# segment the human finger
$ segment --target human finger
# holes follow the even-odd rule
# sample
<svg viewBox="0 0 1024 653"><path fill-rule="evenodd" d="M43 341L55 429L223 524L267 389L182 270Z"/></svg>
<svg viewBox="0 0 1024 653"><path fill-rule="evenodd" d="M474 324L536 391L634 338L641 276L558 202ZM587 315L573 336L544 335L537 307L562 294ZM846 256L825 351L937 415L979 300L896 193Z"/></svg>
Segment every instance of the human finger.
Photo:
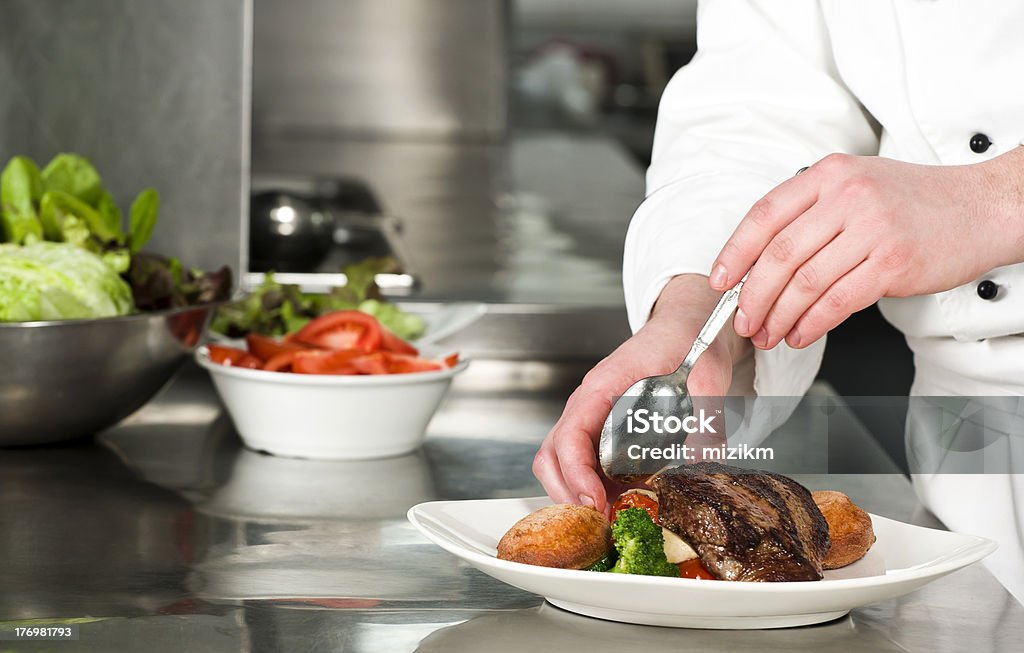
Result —
<svg viewBox="0 0 1024 653"><path fill-rule="evenodd" d="M786 337L786 341L791 347L800 348L808 346L837 326L853 313L868 307L878 300L881 295L878 288L879 273L875 262L869 257L829 287L801 317Z"/></svg>
<svg viewBox="0 0 1024 653"><path fill-rule="evenodd" d="M544 488L550 498L556 503L576 503L579 499L573 496L563 478L556 454L548 438L542 445L535 456L532 467L533 474Z"/></svg>
<svg viewBox="0 0 1024 653"><path fill-rule="evenodd" d="M869 249L863 239L849 231L845 231L810 258L797 269L770 309L761 328L750 340L755 346L766 349L774 347L791 332L800 318L840 279L855 268L867 258Z"/></svg>
<svg viewBox="0 0 1024 653"><path fill-rule="evenodd" d="M842 229L842 223L830 214L818 208L821 204L815 204L772 238L751 269L741 294L734 322L734 328L737 334L744 337L750 337L757 333L764 324L765 318L801 268L808 260L833 240Z"/></svg>
<svg viewBox="0 0 1024 653"><path fill-rule="evenodd" d="M723 291L735 285L758 259L770 241L785 227L810 208L817 200L817 187L812 175L805 174L789 179L777 186L754 204L742 219L732 235L723 247L711 269L709 283L714 290Z"/></svg>
<svg viewBox="0 0 1024 653"><path fill-rule="evenodd" d="M599 510L604 510L607 497L605 488L598 470L596 447L603 425L612 407L615 397L600 391L581 389L580 393L567 404L563 419L552 433L552 442L563 479L573 497L573 502L592 505Z"/></svg>

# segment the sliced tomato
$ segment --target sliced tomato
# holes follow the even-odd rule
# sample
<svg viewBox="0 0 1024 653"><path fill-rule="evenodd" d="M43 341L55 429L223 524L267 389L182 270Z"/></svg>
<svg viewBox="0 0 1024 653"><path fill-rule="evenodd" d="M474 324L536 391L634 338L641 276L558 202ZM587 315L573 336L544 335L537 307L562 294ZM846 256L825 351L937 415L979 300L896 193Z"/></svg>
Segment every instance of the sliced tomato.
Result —
<svg viewBox="0 0 1024 653"><path fill-rule="evenodd" d="M444 364L449 368L453 368L457 365L459 361L459 357L458 353L454 353L447 356L443 359Z"/></svg>
<svg viewBox="0 0 1024 653"><path fill-rule="evenodd" d="M358 349L346 350L330 350L309 349L294 353L292 371L301 374L358 374L359 370L353 365L353 360L365 356L364 352Z"/></svg>
<svg viewBox="0 0 1024 653"><path fill-rule="evenodd" d="M283 353L301 351L309 349L309 347L305 345L297 343L280 341L276 339L253 333L249 333L245 338L249 353L265 362L278 355Z"/></svg>
<svg viewBox="0 0 1024 653"><path fill-rule="evenodd" d="M373 352L380 348L382 340L382 329L375 317L359 311L336 311L321 316L313 320L295 334L294 341L316 347L339 350L360 349L366 352Z"/></svg>
<svg viewBox="0 0 1024 653"><path fill-rule="evenodd" d="M717 577L713 574L704 566L699 558L695 558L678 564L680 578L686 578L710 580L717 580Z"/></svg>
<svg viewBox="0 0 1024 653"><path fill-rule="evenodd" d="M224 365L254 369L260 368L262 364L260 360L245 351L231 347L210 344L206 347L210 358L213 362Z"/></svg>
<svg viewBox="0 0 1024 653"><path fill-rule="evenodd" d="M387 356L387 373L394 374L413 373L418 372L437 371L443 369L442 364L436 361L400 354L394 354L392 353Z"/></svg>
<svg viewBox="0 0 1024 653"><path fill-rule="evenodd" d="M377 353L368 354L361 356L352 360L351 363L360 374L377 375L389 373L388 353L384 352L375 352Z"/></svg>
<svg viewBox="0 0 1024 653"><path fill-rule="evenodd" d="M628 493L620 496L618 500L613 503L613 522L618 511L631 508L639 508L645 510L654 522L658 524L658 502L654 499L641 493Z"/></svg>
<svg viewBox="0 0 1024 653"><path fill-rule="evenodd" d="M267 371L286 372L291 372L296 355L302 352L296 351L286 351L275 355L262 364L262 369Z"/></svg>
<svg viewBox="0 0 1024 653"><path fill-rule="evenodd" d="M382 338L381 349L391 352L413 356L418 356L419 352L416 348L401 338L382 326L381 328Z"/></svg>

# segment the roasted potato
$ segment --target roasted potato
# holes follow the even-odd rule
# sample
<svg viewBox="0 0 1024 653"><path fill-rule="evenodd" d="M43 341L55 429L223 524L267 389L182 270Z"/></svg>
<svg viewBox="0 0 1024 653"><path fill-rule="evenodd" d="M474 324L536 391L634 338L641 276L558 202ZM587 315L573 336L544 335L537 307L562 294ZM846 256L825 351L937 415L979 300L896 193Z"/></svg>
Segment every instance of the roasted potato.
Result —
<svg viewBox="0 0 1024 653"><path fill-rule="evenodd" d="M542 508L526 516L511 527L501 539L497 547L498 558L538 566L571 569L584 569L601 559L612 547L610 524L605 516L591 507L568 504L559 504Z"/></svg>
<svg viewBox="0 0 1024 653"><path fill-rule="evenodd" d="M863 510L854 504L844 493L836 491L812 491L812 497L828 523L831 545L823 563L824 569L835 569L846 566L862 558L870 548L875 540L870 516Z"/></svg>

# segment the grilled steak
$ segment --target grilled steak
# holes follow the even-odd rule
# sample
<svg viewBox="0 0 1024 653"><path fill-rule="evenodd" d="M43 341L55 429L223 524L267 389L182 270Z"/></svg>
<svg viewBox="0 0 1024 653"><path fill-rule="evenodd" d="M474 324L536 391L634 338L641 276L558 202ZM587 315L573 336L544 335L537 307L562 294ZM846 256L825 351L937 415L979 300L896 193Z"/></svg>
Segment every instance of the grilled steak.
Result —
<svg viewBox="0 0 1024 653"><path fill-rule="evenodd" d="M791 479L774 473L746 469L715 463L699 463L679 467L659 474L649 481L659 498L659 520L664 527L677 534L695 550L706 568L721 579L743 581L792 581L821 580L822 562L829 549L828 524L806 488Z"/></svg>

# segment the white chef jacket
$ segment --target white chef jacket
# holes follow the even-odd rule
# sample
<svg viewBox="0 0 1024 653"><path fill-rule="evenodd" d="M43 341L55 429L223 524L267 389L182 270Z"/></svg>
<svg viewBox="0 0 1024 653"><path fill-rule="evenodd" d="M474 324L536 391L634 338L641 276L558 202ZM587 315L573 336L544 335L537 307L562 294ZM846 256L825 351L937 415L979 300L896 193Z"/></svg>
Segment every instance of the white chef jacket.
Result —
<svg viewBox="0 0 1024 653"><path fill-rule="evenodd" d="M634 214L626 239L624 281L629 319L634 331L645 322L654 302L670 277L685 273L709 274L712 261L750 206L774 186L831 152L884 156L914 163L944 165L982 162L1024 143L1024 2L992 0L869 0L702 0L698 10L698 53L670 82L661 101L645 201ZM998 268L963 286L942 293L910 298L885 298L878 303L884 316L905 334L916 363L912 395L1024 395L1024 264ZM913 478L921 500L952 529L994 537L1001 547L986 563L1019 599L1024 601L1024 477L943 475ZM803 395L818 372L825 339L801 351L782 344L769 351L755 351L752 389L759 395ZM987 278L1000 287L994 300L981 299L976 286Z"/></svg>

